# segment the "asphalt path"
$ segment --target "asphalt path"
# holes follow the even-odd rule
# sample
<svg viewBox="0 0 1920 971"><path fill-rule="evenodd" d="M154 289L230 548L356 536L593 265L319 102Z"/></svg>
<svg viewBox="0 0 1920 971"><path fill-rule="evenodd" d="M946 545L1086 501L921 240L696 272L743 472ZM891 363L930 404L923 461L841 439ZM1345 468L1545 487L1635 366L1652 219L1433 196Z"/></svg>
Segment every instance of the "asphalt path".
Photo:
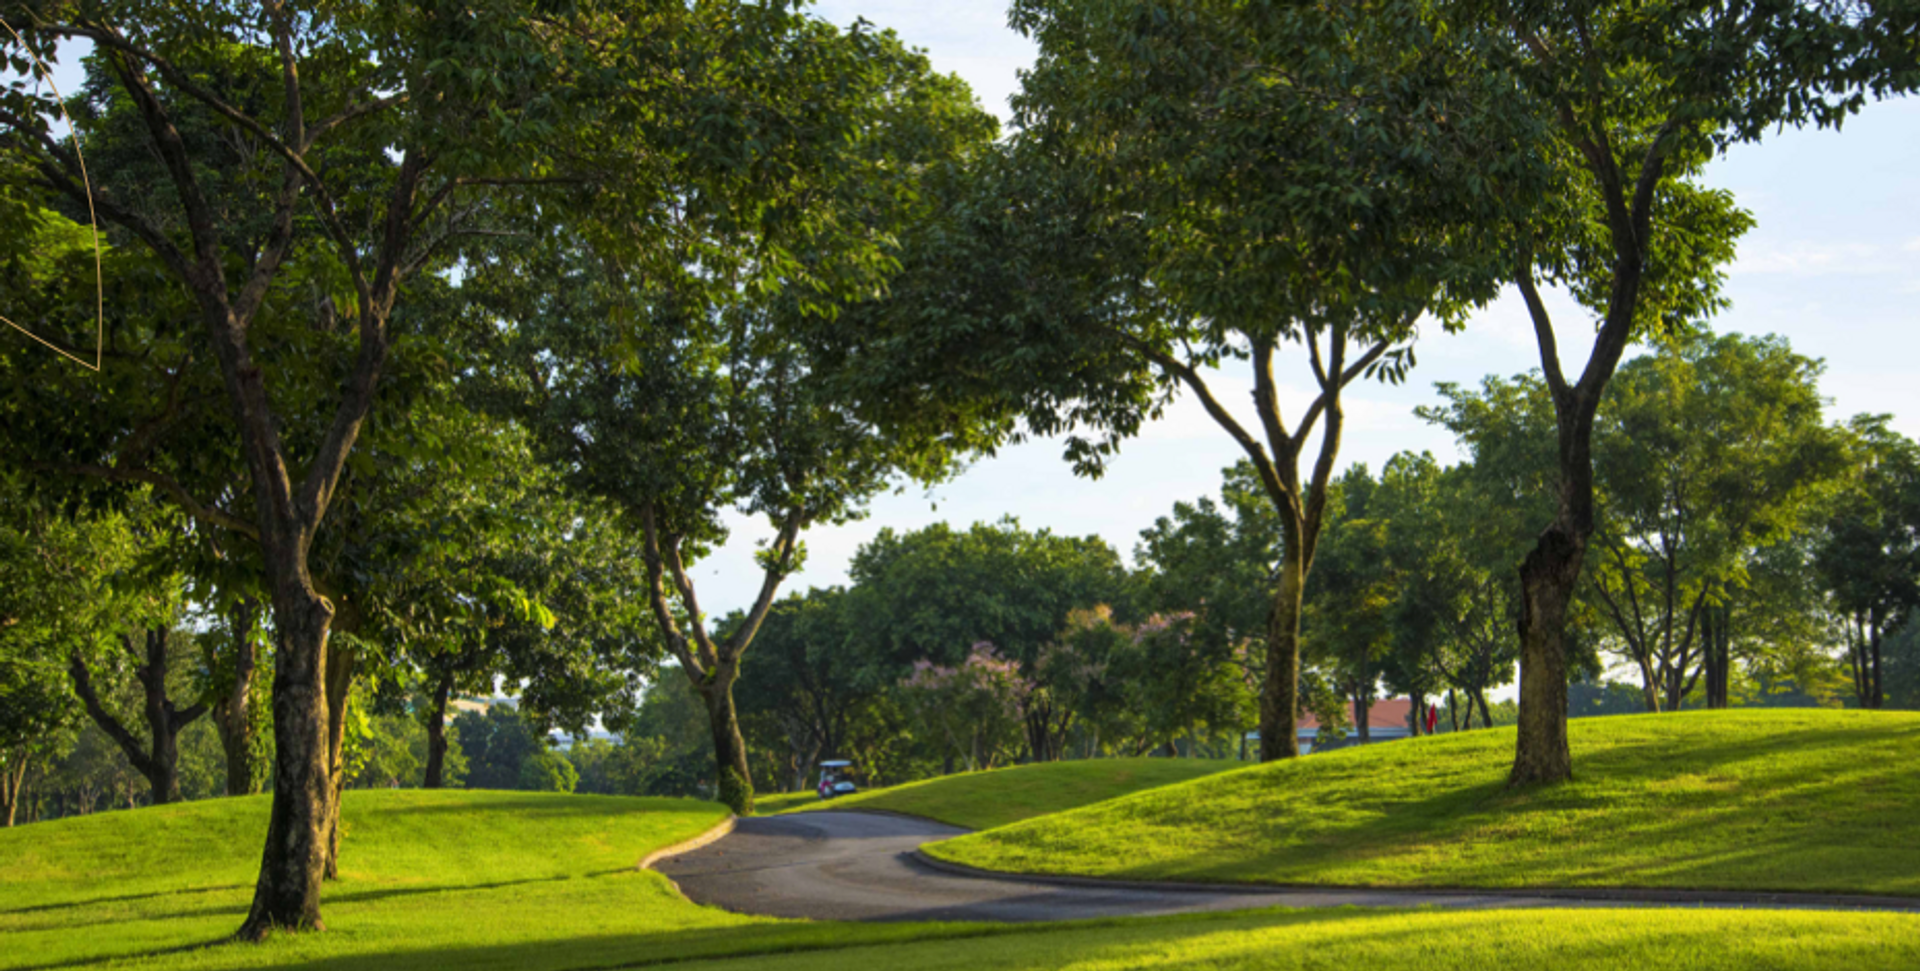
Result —
<svg viewBox="0 0 1920 971"><path fill-rule="evenodd" d="M1187 885L1149 887L973 875L930 865L913 852L922 844L962 834L968 830L917 818L859 812L815 811L739 819L733 833L698 849L657 862L653 867L675 881L692 901L742 913L795 918L876 921L1044 921L1216 911L1274 906L1326 907L1330 906L1488 908L1595 906L1673 906L1920 910L1920 901L1795 895L1723 894L1651 891L1570 891L1503 893L1464 891L1287 888L1216 888Z"/></svg>

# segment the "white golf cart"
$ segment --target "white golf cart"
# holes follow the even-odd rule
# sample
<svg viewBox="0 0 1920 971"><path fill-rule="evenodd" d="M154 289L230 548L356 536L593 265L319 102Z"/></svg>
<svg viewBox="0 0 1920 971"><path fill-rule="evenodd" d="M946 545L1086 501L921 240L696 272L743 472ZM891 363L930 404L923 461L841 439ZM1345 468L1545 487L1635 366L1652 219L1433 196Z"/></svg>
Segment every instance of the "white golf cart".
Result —
<svg viewBox="0 0 1920 971"><path fill-rule="evenodd" d="M844 760L829 760L819 763L820 777L816 790L823 800L854 793L858 788L848 775L852 762Z"/></svg>

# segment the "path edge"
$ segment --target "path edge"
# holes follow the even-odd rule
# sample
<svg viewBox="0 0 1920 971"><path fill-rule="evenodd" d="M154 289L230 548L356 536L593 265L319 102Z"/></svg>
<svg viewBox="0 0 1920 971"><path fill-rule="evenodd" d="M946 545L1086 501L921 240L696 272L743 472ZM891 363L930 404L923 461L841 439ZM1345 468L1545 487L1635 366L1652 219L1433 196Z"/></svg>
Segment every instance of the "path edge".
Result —
<svg viewBox="0 0 1920 971"><path fill-rule="evenodd" d="M1057 874L1025 873L993 870L940 859L917 847L910 855L915 863L958 876L1033 884L1126 890L1260 894L1280 892L1387 893L1438 898L1466 895L1628 903L1738 905L1779 909L1874 910L1920 912L1920 897L1793 892L1732 891L1641 888L1526 888L1414 887L1136 880Z"/></svg>
<svg viewBox="0 0 1920 971"><path fill-rule="evenodd" d="M738 817L729 813L724 819L703 833L683 841L653 850L642 857L636 865L636 870L649 870L660 861L697 850L719 840L732 832L736 826Z"/></svg>

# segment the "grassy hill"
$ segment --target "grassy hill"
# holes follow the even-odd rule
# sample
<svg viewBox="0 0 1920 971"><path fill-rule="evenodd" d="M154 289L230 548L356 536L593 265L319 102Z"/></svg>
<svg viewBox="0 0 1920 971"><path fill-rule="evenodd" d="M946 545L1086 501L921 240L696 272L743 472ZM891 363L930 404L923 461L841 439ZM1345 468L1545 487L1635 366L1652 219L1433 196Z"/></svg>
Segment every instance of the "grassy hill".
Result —
<svg viewBox="0 0 1920 971"><path fill-rule="evenodd" d="M823 801L814 793L788 793L759 799L756 808L762 812L819 810L874 809L911 814L974 829L983 829L1092 804L1143 790L1184 782L1244 765L1229 761L1157 758L1135 758L1068 761L1017 766L941 777Z"/></svg>
<svg viewBox="0 0 1920 971"><path fill-rule="evenodd" d="M1333 752L1158 789L933 845L927 851L946 859L994 869L1123 877L1387 886L1622 886L1825 891L1920 895L1920 713L1811 710L1752 710L1579 719L1570 726L1577 778L1568 785L1511 792L1504 783L1514 744L1513 730L1473 732Z"/></svg>
<svg viewBox="0 0 1920 971"><path fill-rule="evenodd" d="M1575 970L1920 967L1920 917L1904 914L1595 909L1495 912L1278 910L1049 925L851 924L754 918L692 905L658 874L632 868L644 853L703 831L725 814L718 805L690 801L493 792L382 790L348 793L342 879L325 890L325 933L274 936L262 945L226 942L248 906L267 806L266 797L215 800L0 829L0 968L291 969L358 971L455 968L554 971L646 967L782 971L863 968L1029 971L1033 968L1347 971L1359 965L1416 963L1424 971L1551 967Z"/></svg>

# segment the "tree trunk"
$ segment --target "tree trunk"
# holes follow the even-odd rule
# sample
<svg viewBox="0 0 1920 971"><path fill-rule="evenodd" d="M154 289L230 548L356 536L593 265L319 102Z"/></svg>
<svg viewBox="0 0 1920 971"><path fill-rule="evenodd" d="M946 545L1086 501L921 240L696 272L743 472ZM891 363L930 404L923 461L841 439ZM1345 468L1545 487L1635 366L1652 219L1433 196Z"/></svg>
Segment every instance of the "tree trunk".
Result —
<svg viewBox="0 0 1920 971"><path fill-rule="evenodd" d="M0 810L4 810L5 828L12 828L15 824L17 812L24 786L24 782L29 764L29 756L23 751L14 752L4 766L0 766Z"/></svg>
<svg viewBox="0 0 1920 971"><path fill-rule="evenodd" d="M1356 686L1353 696L1353 705L1357 738L1360 745L1370 744L1370 692L1363 686Z"/></svg>
<svg viewBox="0 0 1920 971"><path fill-rule="evenodd" d="M320 894L327 857L326 844L333 792L328 762L328 713L323 672L327 659L327 635L333 612L327 601L303 590L275 596L276 659L273 692L275 740L273 794L262 866L250 912L238 935L246 939L260 940L276 929L321 929Z"/></svg>
<svg viewBox="0 0 1920 971"><path fill-rule="evenodd" d="M1870 671L1869 675L1870 693L1868 707L1877 710L1881 709L1884 704L1882 669L1882 623L1876 615L1871 625L1868 636L1870 655Z"/></svg>
<svg viewBox="0 0 1920 971"><path fill-rule="evenodd" d="M151 785L153 806L181 801L178 774L178 752L172 706L167 696L168 632L162 627L145 631L146 661L138 670L144 697L144 715L148 724L150 749L145 773Z"/></svg>
<svg viewBox="0 0 1920 971"><path fill-rule="evenodd" d="M1567 730L1568 694L1567 619L1590 531L1574 530L1563 499L1561 515L1541 534L1519 570L1522 589L1519 720L1515 760L1508 784L1525 785L1565 781L1572 776ZM1591 502L1591 465L1585 462L1584 488Z"/></svg>
<svg viewBox="0 0 1920 971"><path fill-rule="evenodd" d="M144 630L139 647L131 634L120 635L124 648L137 659L135 674L143 694L142 713L149 730L145 746L102 704L92 684L90 670L78 653L69 658L69 674L91 720L120 748L131 766L149 781L154 806L179 801L177 733L207 710L203 701L177 711L167 694L169 631L163 627Z"/></svg>
<svg viewBox="0 0 1920 971"><path fill-rule="evenodd" d="M737 672L729 666L716 671L709 683L697 685L708 709L711 731L715 749L718 789L719 798L737 815L746 816L753 814L753 788L746 747L737 720L737 712L731 691ZM729 780L729 772L736 778Z"/></svg>
<svg viewBox="0 0 1920 971"><path fill-rule="evenodd" d="M1643 703L1646 713L1658 713L1663 710L1662 701L1662 686L1658 675L1650 663L1641 664L1643 687Z"/></svg>
<svg viewBox="0 0 1920 971"><path fill-rule="evenodd" d="M1706 708L1711 709L1723 709L1729 706L1730 632L1730 607L1723 605L1703 607L1701 613L1702 670Z"/></svg>
<svg viewBox="0 0 1920 971"><path fill-rule="evenodd" d="M243 597L235 604L232 621L234 640L234 680L230 688L213 706L213 719L220 736L226 760L226 792L229 796L251 794L256 791L252 744L251 690L257 659L252 634L257 618L257 604L250 598Z"/></svg>
<svg viewBox="0 0 1920 971"><path fill-rule="evenodd" d="M1452 731L1457 733L1461 730L1457 704L1457 696L1454 688L1450 686L1448 690L1447 707L1450 726ZM1471 728L1471 716L1469 712L1468 727Z"/></svg>
<svg viewBox="0 0 1920 971"><path fill-rule="evenodd" d="M444 782L444 761L448 746L446 731L446 713L454 677L450 672L443 675L435 685L432 705L427 722L428 750L424 776L423 787L429 789L442 789Z"/></svg>
<svg viewBox="0 0 1920 971"><path fill-rule="evenodd" d="M324 666L325 678L324 685L328 716L327 761L331 790L325 829L325 853L324 880L338 879L339 823L343 792L347 781L344 763L344 730L352 680L355 672L357 652L342 645L335 645L335 649L329 651Z"/></svg>
<svg viewBox="0 0 1920 971"><path fill-rule="evenodd" d="M1299 542L1288 543L1280 580L1269 614L1266 671L1261 701L1260 756L1262 762L1299 757L1298 728L1299 630L1306 567L1299 553Z"/></svg>

